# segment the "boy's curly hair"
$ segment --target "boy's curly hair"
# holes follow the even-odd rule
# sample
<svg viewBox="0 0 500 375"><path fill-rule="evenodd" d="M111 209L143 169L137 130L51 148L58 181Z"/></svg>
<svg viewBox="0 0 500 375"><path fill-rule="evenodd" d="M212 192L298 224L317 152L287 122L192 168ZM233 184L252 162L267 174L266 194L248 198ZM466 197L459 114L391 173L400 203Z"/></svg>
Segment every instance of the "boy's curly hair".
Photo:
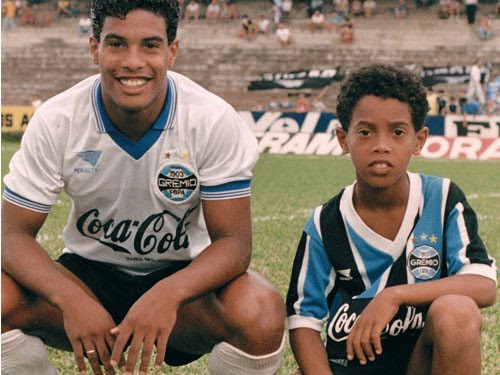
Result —
<svg viewBox="0 0 500 375"><path fill-rule="evenodd" d="M91 8L91 18L94 37L99 41L104 21L106 17L117 17L121 19L125 19L126 15L131 11L135 9L143 9L157 14L164 17L167 27L166 33L169 45L176 39L180 10L178 0L93 0Z"/></svg>
<svg viewBox="0 0 500 375"><path fill-rule="evenodd" d="M361 68L351 73L341 86L340 92L337 99L337 115L343 129L347 131L351 120L353 111L358 102L365 96L372 95L385 99L392 98L408 104L410 108L413 124L415 131L420 130L423 126L428 109L425 88L420 78L406 69L386 64L372 64Z"/></svg>

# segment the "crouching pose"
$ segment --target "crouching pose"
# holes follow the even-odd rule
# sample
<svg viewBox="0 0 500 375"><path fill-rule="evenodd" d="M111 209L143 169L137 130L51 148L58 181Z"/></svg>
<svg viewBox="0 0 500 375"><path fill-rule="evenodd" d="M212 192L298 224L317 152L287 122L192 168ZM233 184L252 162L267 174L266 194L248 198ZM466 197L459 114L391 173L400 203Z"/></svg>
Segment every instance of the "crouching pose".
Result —
<svg viewBox="0 0 500 375"><path fill-rule="evenodd" d="M113 374L116 365L125 373L133 373L137 362L140 373L146 373L155 346L154 365L184 365L211 351L208 370L213 374L274 374L278 369L282 358L285 311L282 299L272 285L259 275L248 270L251 253L250 182L257 155L256 141L236 112L225 102L181 75L171 72L179 47L176 37L179 7L176 0L95 0L92 5L93 34L90 38L90 53L101 72L49 100L37 109L23 137L21 148L13 157L6 177L2 215L2 374L52 374L56 371L47 360L44 344L74 352L77 368L84 373L87 359L94 373ZM70 197L72 206L64 233L64 252L57 261L53 261L35 238L62 190Z"/></svg>
<svg viewBox="0 0 500 375"><path fill-rule="evenodd" d="M496 268L479 236L476 216L461 190L449 179L406 171L411 156L419 154L429 131L423 124L428 108L425 91L420 79L404 69L381 65L371 65L354 72L342 86L338 99L337 112L342 127L337 130L338 140L345 153L350 153L356 174L356 181L323 205L315 209L306 225L296 253L287 301L291 345L302 374L328 374L343 375L448 374L479 375L481 370L480 353L481 315L478 307L493 305L496 295ZM326 325L326 346L319 334Z"/></svg>

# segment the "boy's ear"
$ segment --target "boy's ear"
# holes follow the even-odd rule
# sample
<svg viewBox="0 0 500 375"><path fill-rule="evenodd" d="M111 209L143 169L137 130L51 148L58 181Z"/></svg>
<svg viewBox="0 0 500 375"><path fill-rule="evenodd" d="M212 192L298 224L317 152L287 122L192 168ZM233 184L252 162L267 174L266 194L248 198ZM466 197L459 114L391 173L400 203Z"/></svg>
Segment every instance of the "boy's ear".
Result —
<svg viewBox="0 0 500 375"><path fill-rule="evenodd" d="M167 65L169 70L173 68L178 54L179 48L179 41L176 39L168 46L169 52Z"/></svg>
<svg viewBox="0 0 500 375"><path fill-rule="evenodd" d="M415 146L413 151L413 155L419 155L426 141L428 134L429 130L428 128L424 126L416 133L416 139Z"/></svg>
<svg viewBox="0 0 500 375"><path fill-rule="evenodd" d="M349 152L349 150L348 145L346 140L347 132L340 126L335 129L336 135L336 136L344 154L348 154Z"/></svg>

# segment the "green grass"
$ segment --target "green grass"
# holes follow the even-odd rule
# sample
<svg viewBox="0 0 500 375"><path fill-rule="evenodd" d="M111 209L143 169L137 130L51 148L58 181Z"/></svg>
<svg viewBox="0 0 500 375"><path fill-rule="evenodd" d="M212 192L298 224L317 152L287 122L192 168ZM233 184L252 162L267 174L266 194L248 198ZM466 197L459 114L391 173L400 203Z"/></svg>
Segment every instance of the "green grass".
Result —
<svg viewBox="0 0 500 375"><path fill-rule="evenodd" d="M254 244L252 267L270 280L285 297L296 246L305 223L312 209L334 195L344 186L352 182L354 175L350 160L345 157L290 156L262 155L255 170L252 188L253 194L252 205ZM488 246L490 253L496 260L500 260L500 240L498 236L500 232L500 161L483 162L459 160L435 160L415 159L410 166L410 170L423 172L429 174L448 177L455 181L467 195L479 218L480 234ZM500 341L500 310L498 305L483 310L484 324L482 340L483 374L495 374L500 373L499 345ZM70 205L68 198L63 195L54 208L38 238L53 257L57 257L63 247L61 233ZM176 368L164 366L152 374L207 374L207 355L198 361L187 366ZM77 374L71 353L62 352L50 349L50 357L61 374ZM2 140L2 177L7 171L8 160L19 146L17 142ZM297 367L287 344L284 365L278 374L289 374Z"/></svg>

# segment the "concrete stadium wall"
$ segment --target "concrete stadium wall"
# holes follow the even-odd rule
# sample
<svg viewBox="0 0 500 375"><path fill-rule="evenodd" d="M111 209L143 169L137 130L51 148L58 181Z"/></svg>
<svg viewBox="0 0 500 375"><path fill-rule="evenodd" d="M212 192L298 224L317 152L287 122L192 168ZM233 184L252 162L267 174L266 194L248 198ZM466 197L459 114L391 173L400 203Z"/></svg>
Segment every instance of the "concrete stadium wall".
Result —
<svg viewBox="0 0 500 375"><path fill-rule="evenodd" d="M221 96L238 109L250 109L259 103L264 104L279 92L265 91L248 91L247 87L250 81L260 79L260 74L268 72L286 72L299 69L320 69L340 66L345 69L369 62L389 62L398 64L435 65L464 64L464 56L476 56L484 58L492 63L491 76L500 75L500 54L471 47L440 48L427 51L362 49L323 46L307 48L276 49L253 47L240 48L232 46L216 48L210 47L183 47L176 63L175 70L188 76L203 86ZM2 105L28 105L35 98L46 99L71 86L80 80L99 71L92 62L86 45L66 43L62 38L50 38L26 48L2 47ZM338 83L328 93L324 101L327 106L333 106L338 89Z"/></svg>

